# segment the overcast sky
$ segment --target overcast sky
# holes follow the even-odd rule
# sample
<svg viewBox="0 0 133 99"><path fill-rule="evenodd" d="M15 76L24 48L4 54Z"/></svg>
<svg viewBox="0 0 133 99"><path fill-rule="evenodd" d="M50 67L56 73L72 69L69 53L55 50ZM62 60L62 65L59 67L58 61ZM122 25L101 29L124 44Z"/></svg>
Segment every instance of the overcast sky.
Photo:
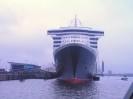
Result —
<svg viewBox="0 0 133 99"><path fill-rule="evenodd" d="M133 0L0 0L0 57L1 61L0 62L0 68L10 68L10 65L6 62L10 61L17 62L26 62L25 59L29 63L33 63L43 66L48 66L48 64L53 62L53 42L51 37L47 33L47 29L55 29L61 26L68 26L73 18L76 13L78 17L82 23L82 25L86 27L90 27L94 29L99 29L105 31L105 36L101 37L98 43L99 57L100 67L103 59L105 63L105 72L111 70L115 73L133 73Z"/></svg>

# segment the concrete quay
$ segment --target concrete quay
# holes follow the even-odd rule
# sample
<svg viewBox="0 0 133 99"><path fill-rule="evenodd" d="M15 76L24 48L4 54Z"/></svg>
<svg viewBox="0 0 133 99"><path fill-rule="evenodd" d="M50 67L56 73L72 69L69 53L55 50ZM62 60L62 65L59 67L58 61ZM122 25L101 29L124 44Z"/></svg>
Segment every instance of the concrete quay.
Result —
<svg viewBox="0 0 133 99"><path fill-rule="evenodd" d="M19 80L32 79L44 79L44 80L48 79L52 79L56 78L56 73L50 72L40 73L36 73L32 72L30 73L10 73L0 74L0 81L4 81L15 80Z"/></svg>

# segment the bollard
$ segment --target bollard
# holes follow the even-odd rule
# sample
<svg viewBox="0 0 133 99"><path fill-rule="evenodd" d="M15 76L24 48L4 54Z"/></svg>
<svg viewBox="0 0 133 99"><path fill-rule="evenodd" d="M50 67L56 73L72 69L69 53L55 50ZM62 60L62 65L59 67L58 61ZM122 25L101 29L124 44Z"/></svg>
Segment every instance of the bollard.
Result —
<svg viewBox="0 0 133 99"><path fill-rule="evenodd" d="M26 80L25 79L25 73L24 75L23 70L19 76L19 80L22 81Z"/></svg>
<svg viewBox="0 0 133 99"><path fill-rule="evenodd" d="M14 79L14 72L13 74L13 81Z"/></svg>
<svg viewBox="0 0 133 99"><path fill-rule="evenodd" d="M17 81L19 78L19 74L18 72Z"/></svg>
<svg viewBox="0 0 133 99"><path fill-rule="evenodd" d="M46 74L44 72L44 80L46 80Z"/></svg>
<svg viewBox="0 0 133 99"><path fill-rule="evenodd" d="M7 80L9 80L9 75L7 75Z"/></svg>

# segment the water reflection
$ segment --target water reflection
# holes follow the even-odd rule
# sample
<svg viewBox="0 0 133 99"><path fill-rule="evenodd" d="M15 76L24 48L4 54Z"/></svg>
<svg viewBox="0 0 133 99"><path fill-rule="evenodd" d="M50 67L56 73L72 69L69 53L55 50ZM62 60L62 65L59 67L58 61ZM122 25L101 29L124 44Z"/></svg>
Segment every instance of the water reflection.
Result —
<svg viewBox="0 0 133 99"><path fill-rule="evenodd" d="M76 83L75 84L59 80L55 80L53 87L55 95L55 99L61 98L63 95L63 99L71 99L69 98L76 99L98 99L98 95L99 91L97 88L97 84L93 81L88 82Z"/></svg>
<svg viewBox="0 0 133 99"><path fill-rule="evenodd" d="M125 82L125 81L120 80L121 77L113 77L107 78L109 77L104 77L99 80L101 81L93 81L81 83L73 84L74 83L65 82L55 79L48 80L44 81L43 79L28 79L20 81L16 80L6 81L1 81L0 84L0 99L123 99L124 96L131 84L133 80L133 78L129 78L129 80Z"/></svg>

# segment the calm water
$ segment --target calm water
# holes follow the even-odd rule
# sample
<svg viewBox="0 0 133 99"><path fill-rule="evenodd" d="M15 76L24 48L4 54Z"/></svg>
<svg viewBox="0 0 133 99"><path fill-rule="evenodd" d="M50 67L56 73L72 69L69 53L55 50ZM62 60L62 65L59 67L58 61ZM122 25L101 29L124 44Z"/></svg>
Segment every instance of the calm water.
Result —
<svg viewBox="0 0 133 99"><path fill-rule="evenodd" d="M26 80L23 82L17 81L19 80L9 81L1 81L0 84L0 99L122 99L133 81L133 78L128 78L128 81L124 81L120 80L122 78L120 77L102 77L101 76L100 81L93 81L85 83L75 84L68 83L64 82L61 82L56 79L51 80L47 80L45 81L41 79L36 79Z"/></svg>

